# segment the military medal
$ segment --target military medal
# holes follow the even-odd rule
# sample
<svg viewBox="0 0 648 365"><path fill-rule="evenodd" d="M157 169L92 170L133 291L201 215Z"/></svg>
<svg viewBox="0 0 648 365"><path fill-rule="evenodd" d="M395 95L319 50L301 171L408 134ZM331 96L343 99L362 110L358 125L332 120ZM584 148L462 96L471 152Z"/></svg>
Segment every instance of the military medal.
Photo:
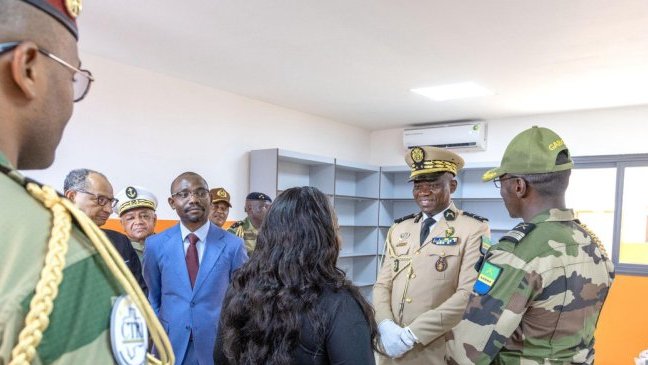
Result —
<svg viewBox="0 0 648 365"><path fill-rule="evenodd" d="M442 272L446 270L448 265L444 254L443 256L439 257L439 258L435 264L435 267L438 272Z"/></svg>

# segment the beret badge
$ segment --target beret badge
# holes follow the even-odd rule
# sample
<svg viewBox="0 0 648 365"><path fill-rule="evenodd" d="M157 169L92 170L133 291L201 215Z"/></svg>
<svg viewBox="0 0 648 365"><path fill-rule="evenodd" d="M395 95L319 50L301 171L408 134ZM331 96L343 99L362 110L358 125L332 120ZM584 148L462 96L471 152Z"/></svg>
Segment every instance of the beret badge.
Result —
<svg viewBox="0 0 648 365"><path fill-rule="evenodd" d="M82 0L65 0L65 8L70 17L74 19L78 17L82 9Z"/></svg>

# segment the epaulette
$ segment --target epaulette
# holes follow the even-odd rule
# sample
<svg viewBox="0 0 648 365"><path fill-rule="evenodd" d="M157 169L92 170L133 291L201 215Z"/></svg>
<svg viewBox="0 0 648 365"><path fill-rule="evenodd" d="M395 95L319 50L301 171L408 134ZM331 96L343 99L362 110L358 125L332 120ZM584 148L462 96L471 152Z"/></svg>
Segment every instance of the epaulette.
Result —
<svg viewBox="0 0 648 365"><path fill-rule="evenodd" d="M242 221L238 221L234 223L229 227L229 229L233 229L237 228L242 225L243 225L244 222Z"/></svg>
<svg viewBox="0 0 648 365"><path fill-rule="evenodd" d="M467 216L482 222L487 222L490 221L486 218L469 212L463 211L463 215Z"/></svg>
<svg viewBox="0 0 648 365"><path fill-rule="evenodd" d="M510 231L500 238L500 241L508 241L517 244L530 232L537 226L532 223L519 223Z"/></svg>
<svg viewBox="0 0 648 365"><path fill-rule="evenodd" d="M577 219L573 220L589 235L591 239L597 246L601 252L603 257L607 260L609 257L605 248L599 237L591 230L590 231L589 227L582 223Z"/></svg>
<svg viewBox="0 0 648 365"><path fill-rule="evenodd" d="M406 216L399 218L395 219L394 222L396 224L400 223L406 220L411 219L416 217L417 213L413 213Z"/></svg>

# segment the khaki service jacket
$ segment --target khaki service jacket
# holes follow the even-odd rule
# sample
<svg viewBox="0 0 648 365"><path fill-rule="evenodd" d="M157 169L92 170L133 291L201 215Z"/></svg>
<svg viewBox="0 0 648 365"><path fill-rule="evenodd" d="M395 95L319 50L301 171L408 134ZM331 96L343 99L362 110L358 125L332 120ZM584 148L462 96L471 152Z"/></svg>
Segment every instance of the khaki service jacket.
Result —
<svg viewBox="0 0 648 365"><path fill-rule="evenodd" d="M461 211L452 204L444 213L444 217L432 227L425 242L420 246L421 213L393 225L390 230L386 239L384 260L373 290L373 299L378 324L384 320L391 320L404 327L408 326L420 342L411 350L402 357L394 360L381 357L380 364L445 364L445 343L444 334L452 329L461 319L478 273L474 267L480 256L480 247L483 239L490 243L490 230L485 218Z"/></svg>

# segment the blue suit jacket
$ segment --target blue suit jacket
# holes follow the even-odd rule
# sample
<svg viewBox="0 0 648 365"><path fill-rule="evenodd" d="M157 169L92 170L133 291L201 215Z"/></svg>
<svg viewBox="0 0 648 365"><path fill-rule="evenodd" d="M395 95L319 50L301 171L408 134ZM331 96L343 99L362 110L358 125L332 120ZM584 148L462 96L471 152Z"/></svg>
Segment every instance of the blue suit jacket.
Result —
<svg viewBox="0 0 648 365"><path fill-rule="evenodd" d="M243 264L248 258L241 239L210 223L203 255L193 290L192 290L186 266L184 248L179 224L146 239L144 258L144 275L149 291L149 301L169 336L176 359L176 363L181 364L189 342L190 335L192 331L195 349L200 365L213 364L213 352L222 303L233 272Z"/></svg>

